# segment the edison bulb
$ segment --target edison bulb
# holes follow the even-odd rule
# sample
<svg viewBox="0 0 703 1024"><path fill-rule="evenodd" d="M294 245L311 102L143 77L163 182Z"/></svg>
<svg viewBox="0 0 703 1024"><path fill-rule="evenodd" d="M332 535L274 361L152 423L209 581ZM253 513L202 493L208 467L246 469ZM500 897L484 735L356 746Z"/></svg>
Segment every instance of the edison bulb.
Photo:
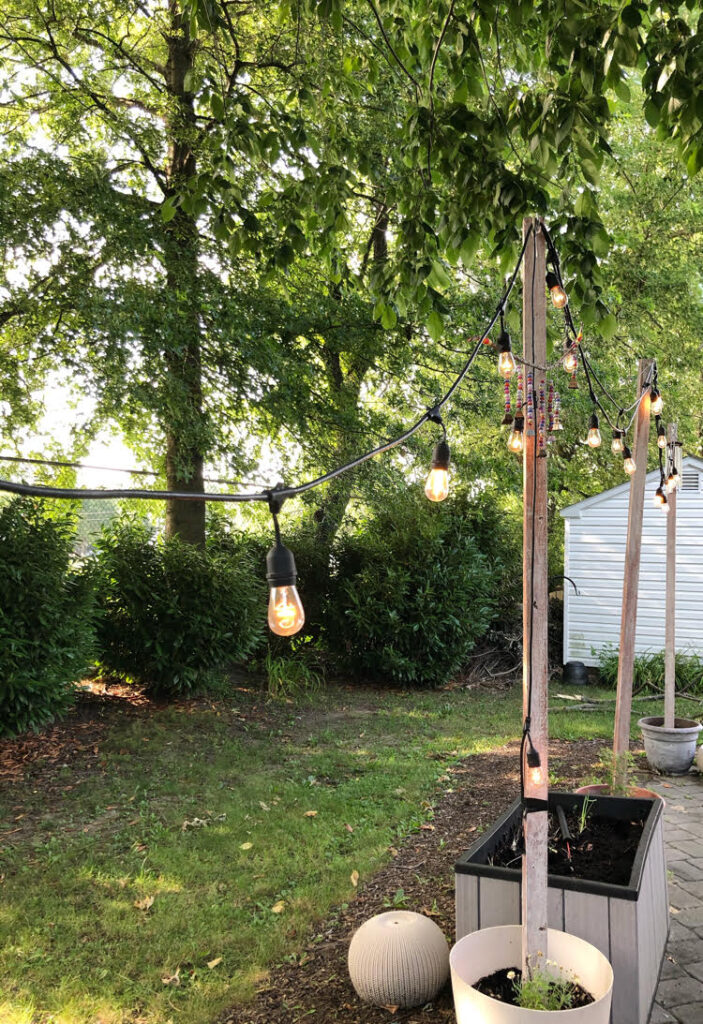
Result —
<svg viewBox="0 0 703 1024"><path fill-rule="evenodd" d="M612 452L615 454L619 454L623 452L624 446L622 435L620 431L614 431L611 446Z"/></svg>
<svg viewBox="0 0 703 1024"><path fill-rule="evenodd" d="M299 632L305 621L305 615L301 600L295 585L271 587L268 611L268 624L273 633L280 636L291 636Z"/></svg>
<svg viewBox="0 0 703 1024"><path fill-rule="evenodd" d="M563 359L563 364L564 370L568 373L572 373L578 369L578 360L577 353L572 349L567 351Z"/></svg>
<svg viewBox="0 0 703 1024"><path fill-rule="evenodd" d="M503 378L508 379L512 376L516 369L516 362L512 352L509 348L500 352L498 359L498 370Z"/></svg>
<svg viewBox="0 0 703 1024"><path fill-rule="evenodd" d="M587 438L587 442L590 447L595 448L600 447L601 443L601 435L598 427L591 427L588 432Z"/></svg>
<svg viewBox="0 0 703 1024"><path fill-rule="evenodd" d="M671 493L676 489L678 480L678 472L674 469L669 475L666 480L666 484L665 485L667 493Z"/></svg>
<svg viewBox="0 0 703 1024"><path fill-rule="evenodd" d="M632 475L636 470L636 464L632 456L630 449L626 446L623 449L624 458L623 469L628 475Z"/></svg>
<svg viewBox="0 0 703 1024"><path fill-rule="evenodd" d="M425 489L425 493L428 499L434 501L441 501L447 498L449 491L449 475L447 469L439 468L432 468L427 478Z"/></svg>
<svg viewBox="0 0 703 1024"><path fill-rule="evenodd" d="M533 786L538 786L542 784L543 778L542 770L541 766L537 766L528 769L530 780Z"/></svg>
<svg viewBox="0 0 703 1024"><path fill-rule="evenodd" d="M509 436L507 444L508 449L516 454L520 454L523 450L524 445L523 434L523 430L514 427Z"/></svg>
<svg viewBox="0 0 703 1024"><path fill-rule="evenodd" d="M656 390L651 391L651 412L655 415L660 415L663 408L663 400L661 394Z"/></svg>
<svg viewBox="0 0 703 1024"><path fill-rule="evenodd" d="M567 301L567 296L562 286L557 283L549 288L550 292L553 304L554 304L555 308L560 309L566 305Z"/></svg>
<svg viewBox="0 0 703 1024"><path fill-rule="evenodd" d="M665 434L659 434L657 440L658 447L661 449L665 449L667 446L667 440Z"/></svg>

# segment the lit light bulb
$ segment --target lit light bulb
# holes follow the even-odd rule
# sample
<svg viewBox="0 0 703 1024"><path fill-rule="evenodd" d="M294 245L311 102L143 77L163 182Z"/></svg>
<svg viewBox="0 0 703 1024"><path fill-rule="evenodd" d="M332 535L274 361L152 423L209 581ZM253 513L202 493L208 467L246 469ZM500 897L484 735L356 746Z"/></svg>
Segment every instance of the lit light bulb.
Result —
<svg viewBox="0 0 703 1024"><path fill-rule="evenodd" d="M555 308L560 309L564 307L567 303L567 296L556 275L550 270L546 276L546 283L550 293Z"/></svg>
<svg viewBox="0 0 703 1024"><path fill-rule="evenodd" d="M666 493L672 493L677 487L679 482L678 479L678 471L673 467L666 480Z"/></svg>
<svg viewBox="0 0 703 1024"><path fill-rule="evenodd" d="M623 460L624 458L623 467L624 471L629 475L633 475L636 469L636 464L632 456L631 451L627 445L623 445Z"/></svg>
<svg viewBox="0 0 703 1024"><path fill-rule="evenodd" d="M664 488L660 486L655 490L653 503L655 509L662 509L668 506L664 492Z"/></svg>
<svg viewBox="0 0 703 1024"><path fill-rule="evenodd" d="M523 451L524 443L523 432L524 434L524 417L516 416L514 421L513 428L509 436L507 444L508 449L514 453L519 454Z"/></svg>
<svg viewBox="0 0 703 1024"><path fill-rule="evenodd" d="M534 786L538 786L542 784L543 775L541 767L537 766L529 769L529 775L531 782Z"/></svg>
<svg viewBox="0 0 703 1024"><path fill-rule="evenodd" d="M296 587L297 573L295 562L292 552L278 541L267 554L267 578L270 588L270 595L268 609L268 625L275 634L281 636L291 636L299 632L305 621L304 609Z"/></svg>
<svg viewBox="0 0 703 1024"><path fill-rule="evenodd" d="M529 779L534 786L539 786L543 781L543 773L541 763L541 759L538 751L533 745L528 733L527 739L529 744L527 750L526 759Z"/></svg>
<svg viewBox="0 0 703 1024"><path fill-rule="evenodd" d="M653 388L650 393L651 403L651 412L655 415L660 415L663 408L663 400L659 391L655 388Z"/></svg>
<svg viewBox="0 0 703 1024"><path fill-rule="evenodd" d="M304 609L296 585L271 588L270 593L268 612L268 623L271 630L279 636L290 636L296 634L302 627L305 621Z"/></svg>
<svg viewBox="0 0 703 1024"><path fill-rule="evenodd" d="M572 373L576 371L578 367L578 357L574 346L566 352L563 359L563 364L564 370L568 373Z"/></svg>
<svg viewBox="0 0 703 1024"><path fill-rule="evenodd" d="M618 454L622 452L624 448L623 437L623 431L617 429L613 429L611 448L613 453Z"/></svg>
<svg viewBox="0 0 703 1024"><path fill-rule="evenodd" d="M663 425L659 422L657 426L657 443L659 448L664 450L667 446L667 442L666 433Z"/></svg>
<svg viewBox="0 0 703 1024"><path fill-rule="evenodd" d="M449 492L449 471L450 451L446 440L442 440L435 445L432 459L430 472L425 485L425 493L428 499L437 502L446 499Z"/></svg>
<svg viewBox="0 0 703 1024"><path fill-rule="evenodd" d="M595 411L590 417L588 434L587 437L587 442L590 447L595 448L600 447L601 443L601 435L599 429L599 422Z"/></svg>
<svg viewBox="0 0 703 1024"><path fill-rule="evenodd" d="M499 351L498 364L498 370L503 378L509 379L516 370L516 362L512 350L510 335L506 331L501 330L496 343Z"/></svg>

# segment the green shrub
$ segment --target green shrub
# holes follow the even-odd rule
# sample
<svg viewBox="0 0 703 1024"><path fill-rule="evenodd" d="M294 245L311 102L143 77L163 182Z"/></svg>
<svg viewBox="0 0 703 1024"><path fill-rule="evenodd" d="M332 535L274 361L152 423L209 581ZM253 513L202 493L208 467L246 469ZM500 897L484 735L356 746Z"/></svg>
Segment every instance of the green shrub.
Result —
<svg viewBox="0 0 703 1024"><path fill-rule="evenodd" d="M503 566L479 550L471 520L471 503L455 493L451 502L436 506L406 487L398 492L389 491L382 506L358 524L353 534L339 538L333 553L333 570L325 617L325 644L341 669L362 678L391 681L404 685L437 686L447 681L463 662L496 615Z"/></svg>
<svg viewBox="0 0 703 1024"><path fill-rule="evenodd" d="M31 499L16 499L0 508L0 713L0 734L9 735L40 727L66 711L74 700L75 682L88 667L94 647L93 592L90 575L73 567L71 559L76 515L70 510L48 515L41 503Z"/></svg>
<svg viewBox="0 0 703 1024"><path fill-rule="evenodd" d="M222 684L222 672L227 666L248 656L260 644L266 621L266 596L261 566L254 563L250 549L240 535L228 535L223 527L212 528L206 548L200 549L174 539L155 538L149 526L142 521L122 519L106 530L97 545L96 569L101 613L98 628L99 658L105 669L145 685L149 692L164 695L184 695L196 690L216 688Z"/></svg>
<svg viewBox="0 0 703 1024"><path fill-rule="evenodd" d="M664 651L640 654L634 659L633 676L633 689L643 692L663 692L665 680L665 655ZM703 694L703 660L699 656L677 652L675 658L675 685L678 692L685 691L694 694ZM618 664L618 651L611 644L598 651L600 680L605 687L615 689L617 684Z"/></svg>

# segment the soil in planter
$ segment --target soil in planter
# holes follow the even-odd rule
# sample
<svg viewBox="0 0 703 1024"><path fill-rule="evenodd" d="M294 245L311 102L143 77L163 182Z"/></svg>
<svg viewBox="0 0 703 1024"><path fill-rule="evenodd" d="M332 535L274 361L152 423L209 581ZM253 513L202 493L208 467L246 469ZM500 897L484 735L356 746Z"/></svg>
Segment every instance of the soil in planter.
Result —
<svg viewBox="0 0 703 1024"><path fill-rule="evenodd" d="M626 821L600 817L594 814L588 815L582 832L580 814L566 810L566 820L571 839L563 836L556 813L549 811L549 844L548 869L550 874L622 885L629 883L635 856L644 827L642 818ZM491 863L497 867L520 867L522 851L522 824L516 826L495 851Z"/></svg>
<svg viewBox="0 0 703 1024"><path fill-rule="evenodd" d="M502 1002L517 1006L517 993L522 974L518 967L503 969L481 979L473 986L483 994ZM573 1009L589 1005L594 1001L592 996L580 985L576 983L569 983L571 998L569 1005L563 1009Z"/></svg>

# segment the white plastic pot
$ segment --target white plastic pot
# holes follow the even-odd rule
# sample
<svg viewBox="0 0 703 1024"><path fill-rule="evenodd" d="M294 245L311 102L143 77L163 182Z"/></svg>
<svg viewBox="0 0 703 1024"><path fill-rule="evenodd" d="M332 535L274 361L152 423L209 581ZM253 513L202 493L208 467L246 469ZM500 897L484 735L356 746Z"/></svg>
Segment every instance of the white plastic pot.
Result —
<svg viewBox="0 0 703 1024"><path fill-rule="evenodd" d="M578 978L580 985L593 996L594 1002L584 1007L555 1011L525 1009L505 1003L483 994L473 987L479 980L500 970L519 966L521 962L522 930L521 925L506 925L479 930L466 935L455 944L450 953L450 968L456 1015L458 1024L542 1024L562 1022L568 1024L609 1024L613 979L613 971L606 957L590 943L564 932L548 929L548 959L555 962L557 967L545 965L544 969L557 978L563 978L560 968L568 978Z"/></svg>
<svg viewBox="0 0 703 1024"><path fill-rule="evenodd" d="M702 727L696 720L676 717L674 728L665 728L663 717L644 717L637 722L642 732L647 760L652 768L665 774L684 774L688 772L695 756L698 737Z"/></svg>

